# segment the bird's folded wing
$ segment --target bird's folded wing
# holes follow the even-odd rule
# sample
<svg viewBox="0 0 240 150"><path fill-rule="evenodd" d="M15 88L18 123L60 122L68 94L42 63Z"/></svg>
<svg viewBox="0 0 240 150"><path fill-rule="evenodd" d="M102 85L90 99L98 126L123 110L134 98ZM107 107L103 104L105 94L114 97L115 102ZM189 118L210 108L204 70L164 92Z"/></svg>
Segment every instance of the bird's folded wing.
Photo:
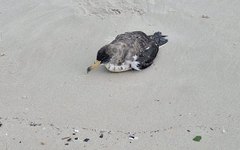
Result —
<svg viewBox="0 0 240 150"><path fill-rule="evenodd" d="M139 62L139 69L144 69L150 66L153 62L153 61L156 57L158 53L159 49L159 47L153 43L152 45L151 43L151 46L147 48L139 54L138 58L139 59L135 60Z"/></svg>

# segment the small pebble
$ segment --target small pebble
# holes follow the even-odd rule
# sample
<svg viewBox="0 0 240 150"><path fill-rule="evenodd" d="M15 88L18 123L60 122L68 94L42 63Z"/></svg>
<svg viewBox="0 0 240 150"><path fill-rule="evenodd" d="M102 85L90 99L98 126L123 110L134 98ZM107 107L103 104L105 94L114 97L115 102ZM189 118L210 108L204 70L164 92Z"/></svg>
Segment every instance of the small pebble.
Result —
<svg viewBox="0 0 240 150"><path fill-rule="evenodd" d="M69 143L65 143L65 145L69 145Z"/></svg>
<svg viewBox="0 0 240 150"><path fill-rule="evenodd" d="M103 134L100 134L99 138L103 138Z"/></svg>
<svg viewBox="0 0 240 150"><path fill-rule="evenodd" d="M86 138L82 141L87 142L91 139L87 138Z"/></svg>
<svg viewBox="0 0 240 150"><path fill-rule="evenodd" d="M222 133L226 133L226 131L223 127L222 132Z"/></svg>
<svg viewBox="0 0 240 150"><path fill-rule="evenodd" d="M187 132L192 132L189 130L187 130Z"/></svg>
<svg viewBox="0 0 240 150"><path fill-rule="evenodd" d="M78 137L75 137L77 138L73 138L76 140L78 140Z"/></svg>
<svg viewBox="0 0 240 150"><path fill-rule="evenodd" d="M210 17L206 15L202 15L201 17L205 19L209 19Z"/></svg>

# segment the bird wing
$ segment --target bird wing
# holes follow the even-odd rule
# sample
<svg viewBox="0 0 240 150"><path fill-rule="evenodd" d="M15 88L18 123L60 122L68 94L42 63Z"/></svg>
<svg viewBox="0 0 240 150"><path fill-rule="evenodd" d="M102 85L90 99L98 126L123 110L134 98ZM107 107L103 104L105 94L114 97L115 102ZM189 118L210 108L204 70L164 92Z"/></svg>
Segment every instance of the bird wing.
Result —
<svg viewBox="0 0 240 150"><path fill-rule="evenodd" d="M137 60L135 60L139 62L138 68L139 66L139 69L144 69L150 66L153 62L153 61L156 57L159 50L159 48L153 41L151 45L151 46L146 48L146 49L139 54Z"/></svg>

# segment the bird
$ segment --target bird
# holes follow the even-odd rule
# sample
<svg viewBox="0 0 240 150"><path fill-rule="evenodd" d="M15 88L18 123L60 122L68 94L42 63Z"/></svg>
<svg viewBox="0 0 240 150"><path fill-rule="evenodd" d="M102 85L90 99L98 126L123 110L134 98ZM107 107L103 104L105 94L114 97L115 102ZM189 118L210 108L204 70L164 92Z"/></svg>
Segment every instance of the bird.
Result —
<svg viewBox="0 0 240 150"><path fill-rule="evenodd" d="M152 35L148 35L145 33L141 31L135 31L131 32L126 32L122 34L117 35L115 39L111 42L109 44L105 45L98 50L96 60L92 65L87 68L87 73L88 73L92 70L99 67L100 65L104 65L108 71L113 72L123 72L131 70L139 71L147 68L152 65L154 60L156 57L159 50L159 47L167 43L168 42L167 35L162 35L162 33L160 32L156 32Z"/></svg>

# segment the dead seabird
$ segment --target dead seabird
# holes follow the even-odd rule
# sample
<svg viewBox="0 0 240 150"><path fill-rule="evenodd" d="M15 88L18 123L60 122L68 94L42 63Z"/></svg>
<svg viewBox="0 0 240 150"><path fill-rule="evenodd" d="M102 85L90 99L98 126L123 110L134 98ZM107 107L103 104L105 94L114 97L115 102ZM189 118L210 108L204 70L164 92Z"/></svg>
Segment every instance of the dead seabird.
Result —
<svg viewBox="0 0 240 150"><path fill-rule="evenodd" d="M159 48L159 46L163 45L169 41L164 37L167 37L160 32L157 32L152 35L147 35L143 32L139 31L135 31L133 32L127 32L123 34L118 35L111 43L104 46L98 51L97 55L97 59L94 64L87 68L87 72L91 71L91 70L96 68L100 65L105 65L105 66L109 71L114 72L121 72L131 70L136 70L138 71L146 68L150 66L157 55Z"/></svg>

